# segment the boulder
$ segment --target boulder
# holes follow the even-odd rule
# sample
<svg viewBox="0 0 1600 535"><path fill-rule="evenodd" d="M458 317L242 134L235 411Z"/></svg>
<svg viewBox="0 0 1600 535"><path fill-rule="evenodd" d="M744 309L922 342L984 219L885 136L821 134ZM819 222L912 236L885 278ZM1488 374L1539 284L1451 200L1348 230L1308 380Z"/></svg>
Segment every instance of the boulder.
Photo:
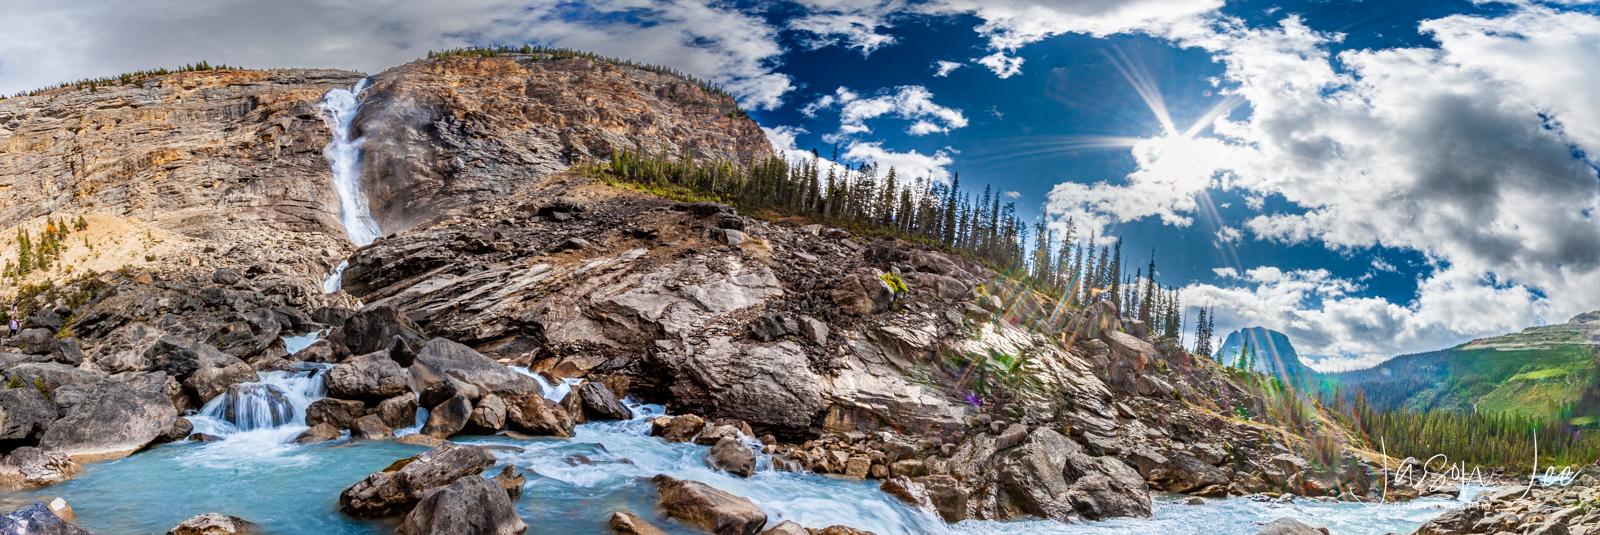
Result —
<svg viewBox="0 0 1600 535"><path fill-rule="evenodd" d="M589 382L576 389L583 402L583 411L588 420L592 421L609 420L627 420L632 418L632 412L616 398L609 388L602 384L593 382Z"/></svg>
<svg viewBox="0 0 1600 535"><path fill-rule="evenodd" d="M689 414L674 416L663 416L655 418L652 422L651 435L659 437L668 442L689 442L705 428L706 424L705 420L696 415Z"/></svg>
<svg viewBox="0 0 1600 535"><path fill-rule="evenodd" d="M817 345L826 345L829 335L829 328L826 323L810 316L801 316L799 320L800 333L808 340Z"/></svg>
<svg viewBox="0 0 1600 535"><path fill-rule="evenodd" d="M389 357L389 351L384 350L350 358L328 370L325 377L329 395L337 398L370 401L378 401L400 395L410 390L408 373L400 365Z"/></svg>
<svg viewBox="0 0 1600 535"><path fill-rule="evenodd" d="M713 447L704 454L704 459L707 465L713 469L726 471L742 477L749 477L753 475L756 456L753 451L736 438L724 436Z"/></svg>
<svg viewBox="0 0 1600 535"><path fill-rule="evenodd" d="M31 507L16 511L0 517L0 534L7 535L94 535L93 533L78 527L58 517L44 503L38 503Z"/></svg>
<svg viewBox="0 0 1600 535"><path fill-rule="evenodd" d="M761 532L761 535L811 535L811 531L799 524L793 521L785 521L773 527Z"/></svg>
<svg viewBox="0 0 1600 535"><path fill-rule="evenodd" d="M0 460L0 485L14 489L22 489L48 486L68 480L76 473L82 470L82 466L71 461L65 454L45 452L35 447L24 446L15 449Z"/></svg>
<svg viewBox="0 0 1600 535"><path fill-rule="evenodd" d="M386 426L396 429L401 429L416 426L416 415L418 407L415 394L408 392L385 400L379 403L375 412Z"/></svg>
<svg viewBox="0 0 1600 535"><path fill-rule="evenodd" d="M204 343L196 344L174 335L163 335L141 355L145 369L108 369L107 372L132 371L164 371L170 376L180 379L185 379L198 370L205 367L228 366L243 362L236 356L217 350L214 346Z"/></svg>
<svg viewBox="0 0 1600 535"><path fill-rule="evenodd" d="M295 444L311 444L331 441L339 439L341 435L340 429L327 422L321 422L311 427L291 440L290 443Z"/></svg>
<svg viewBox="0 0 1600 535"><path fill-rule="evenodd" d="M426 424L421 428L420 433L426 435L442 439L455 435L465 428L470 418L473 409L471 401L461 395L457 395L450 398L431 409Z"/></svg>
<svg viewBox="0 0 1600 535"><path fill-rule="evenodd" d="M465 476L475 476L496 462L494 456L485 450L475 446L450 443L444 443L426 452L398 461L381 471L372 474L341 493L339 500L341 512L356 518L371 518L402 513L411 509L427 492L446 485ZM505 493L497 490L497 494L503 497Z"/></svg>
<svg viewBox="0 0 1600 535"><path fill-rule="evenodd" d="M1049 428L1036 428L1019 446L1001 454L992 468L994 476L1009 498L1028 514L1058 521L1066 521L1078 518L1090 520L1129 516L1145 517L1151 514L1150 489L1134 469L1111 457L1090 457L1079 444Z"/></svg>
<svg viewBox="0 0 1600 535"><path fill-rule="evenodd" d="M1293 519L1285 517L1276 520L1265 525L1257 531L1257 535L1329 535L1329 529L1310 526Z"/></svg>
<svg viewBox="0 0 1600 535"><path fill-rule="evenodd" d="M55 348L55 339L53 335L48 329L36 328L21 331L8 342L16 348L23 354L32 355L47 355Z"/></svg>
<svg viewBox="0 0 1600 535"><path fill-rule="evenodd" d="M256 382L260 380L259 376L249 364L240 362L229 366L200 368L182 383L201 405L226 391L234 384Z"/></svg>
<svg viewBox="0 0 1600 535"><path fill-rule="evenodd" d="M1486 508L1471 505L1467 505L1451 509L1425 523L1415 531L1415 535L1455 535L1472 533L1475 525L1484 518Z"/></svg>
<svg viewBox="0 0 1600 535"><path fill-rule="evenodd" d="M377 414L368 414L353 421L350 428L352 438L360 440L377 440L394 437L393 429L385 424Z"/></svg>
<svg viewBox="0 0 1600 535"><path fill-rule="evenodd" d="M120 458L139 450L150 443L173 426L179 415L169 400L154 392L140 391L126 384L115 381L105 381L96 386L86 398L61 419L53 423L40 439L40 448L46 451L63 453L75 462Z"/></svg>
<svg viewBox="0 0 1600 535"><path fill-rule="evenodd" d="M557 403L544 398L538 394L507 399L507 421L511 428L536 436L551 436L563 438L570 438L576 424Z"/></svg>
<svg viewBox="0 0 1600 535"><path fill-rule="evenodd" d="M501 486L475 474L458 478L447 486L436 488L426 493L406 516L399 528L395 531L396 535L522 535L529 528L517 514L513 504Z"/></svg>
<svg viewBox="0 0 1600 535"><path fill-rule="evenodd" d="M509 499L514 503L521 499L527 479L514 466L506 466L501 473L490 479L500 485L504 489Z"/></svg>
<svg viewBox="0 0 1600 535"><path fill-rule="evenodd" d="M322 423L327 423L340 430L348 429L355 420L365 415L366 411L364 404L358 401L354 401L331 398L324 398L312 402L305 410L305 424L314 427Z"/></svg>
<svg viewBox="0 0 1600 535"><path fill-rule="evenodd" d="M336 349L341 348L349 355L365 355L390 348L397 336L414 347L419 346L427 340L420 326L392 307L380 305L363 308L357 312L326 338Z"/></svg>
<svg viewBox="0 0 1600 535"><path fill-rule="evenodd" d="M736 496L696 481L677 479L663 474L655 476L652 480L658 491L658 505L667 516L719 535L754 535L760 532L767 522L767 515L746 498Z"/></svg>
<svg viewBox="0 0 1600 535"><path fill-rule="evenodd" d="M24 330L39 328L47 329L52 333L59 332L65 323L62 317L54 311L49 309L42 309L31 316L24 319L19 327Z"/></svg>
<svg viewBox="0 0 1600 535"><path fill-rule="evenodd" d="M56 341L56 346L49 356L51 360L65 365L75 367L81 365L86 357L82 351L80 341L76 338L69 337L67 338L61 338Z"/></svg>
<svg viewBox="0 0 1600 535"><path fill-rule="evenodd" d="M168 531L166 535L234 535L260 533L255 524L236 517L214 513L206 513L191 518Z"/></svg>
<svg viewBox="0 0 1600 535"><path fill-rule="evenodd" d="M458 383L476 387L481 393L494 393L505 399L541 394L542 389L536 381L465 346L442 338L435 338L427 343L418 353L410 369L411 375L410 382L411 390L419 394L419 401L422 406L433 406L458 393L465 394ZM482 395L467 395L474 400Z"/></svg>
<svg viewBox="0 0 1600 535"><path fill-rule="evenodd" d="M168 443L182 440L190 435L193 431L194 427L192 422L186 418L182 417L178 417L170 428L164 432L153 441L155 444Z"/></svg>
<svg viewBox="0 0 1600 535"><path fill-rule="evenodd" d="M615 512L608 521L608 526L611 530L619 535L668 535L664 531L635 515L625 512ZM802 534L808 535L802 530Z"/></svg>
<svg viewBox="0 0 1600 535"><path fill-rule="evenodd" d="M299 362L332 363L338 361L338 357L331 343L326 340L318 340L290 356L288 360Z"/></svg>
<svg viewBox="0 0 1600 535"><path fill-rule="evenodd" d="M1162 484L1168 492L1185 493L1205 488L1212 485L1228 485L1230 481L1230 473L1206 463L1186 452L1168 452L1165 456L1169 462L1155 472L1155 480Z"/></svg>
<svg viewBox="0 0 1600 535"><path fill-rule="evenodd" d="M472 410L467 426L474 431L492 434L505 428L507 410L504 401L495 394L489 394L480 399Z"/></svg>
<svg viewBox="0 0 1600 535"><path fill-rule="evenodd" d="M18 440L43 434L59 417L56 407L38 390L31 387L0 389L0 420L0 440Z"/></svg>
<svg viewBox="0 0 1600 535"><path fill-rule="evenodd" d="M894 291L884 280L870 273L858 273L848 277L836 284L830 293L831 299L844 313L855 316L863 316L887 310L894 297Z"/></svg>

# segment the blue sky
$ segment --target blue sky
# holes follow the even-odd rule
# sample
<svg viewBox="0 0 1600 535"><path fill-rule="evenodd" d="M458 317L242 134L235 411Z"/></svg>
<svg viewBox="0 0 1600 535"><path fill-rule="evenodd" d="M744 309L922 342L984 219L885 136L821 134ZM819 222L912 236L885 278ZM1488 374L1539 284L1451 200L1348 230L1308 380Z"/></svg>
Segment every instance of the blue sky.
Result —
<svg viewBox="0 0 1600 535"><path fill-rule="evenodd" d="M376 72L443 47L532 43L575 47L672 66L717 81L737 94L781 150L832 152L944 181L957 172L964 188L1010 191L1025 218L1061 225L1068 219L1122 241L1136 266L1155 249L1161 282L1183 287L1186 303L1217 308L1219 333L1257 324L1290 334L1302 354L1325 355L1324 366L1351 366L1547 323L1600 307L1600 187L1592 154L1600 154L1600 11L1590 2L1099 0L800 0L795 2L466 0L446 6L422 2L169 0L133 6L105 1L18 0L0 8L3 20L16 21L0 38L0 91L10 93L65 80L203 60L256 67L341 67Z"/></svg>

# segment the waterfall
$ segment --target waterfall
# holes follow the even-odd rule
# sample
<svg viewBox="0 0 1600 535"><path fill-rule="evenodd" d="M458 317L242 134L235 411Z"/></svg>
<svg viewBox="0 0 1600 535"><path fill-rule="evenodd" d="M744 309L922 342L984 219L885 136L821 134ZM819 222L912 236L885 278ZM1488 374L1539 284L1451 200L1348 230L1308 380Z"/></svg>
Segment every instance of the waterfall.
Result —
<svg viewBox="0 0 1600 535"><path fill-rule="evenodd" d="M236 384L207 402L193 419L197 431L220 436L227 436L257 430L291 426L304 426L305 411L309 404L326 396L324 372L328 365L321 365L307 371L265 372L260 374L260 382Z"/></svg>
<svg viewBox="0 0 1600 535"><path fill-rule="evenodd" d="M330 164L335 186L340 198L340 218L350 240L358 246L368 245L379 237L379 229L372 217L360 181L361 139L351 139L351 124L360 107L359 95L369 82L364 78L350 90L336 89L328 91L320 105L324 119L334 134L333 138L325 148L324 153Z"/></svg>

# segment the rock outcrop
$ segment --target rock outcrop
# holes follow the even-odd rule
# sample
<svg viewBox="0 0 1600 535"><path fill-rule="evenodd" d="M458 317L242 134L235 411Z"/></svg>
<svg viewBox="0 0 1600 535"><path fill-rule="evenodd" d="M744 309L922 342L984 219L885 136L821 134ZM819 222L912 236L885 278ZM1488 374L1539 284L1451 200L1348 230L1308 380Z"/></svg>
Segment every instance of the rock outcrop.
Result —
<svg viewBox="0 0 1600 535"><path fill-rule="evenodd" d="M475 475L468 475L457 479L448 485L428 491L407 515L395 533L399 535L520 535L526 532L528 527L517 514L504 489L499 484Z"/></svg>
<svg viewBox="0 0 1600 535"><path fill-rule="evenodd" d="M447 443L428 451L399 461L389 467L373 474L341 493L339 500L341 512L359 518L369 518L407 513L430 491L450 484L467 476L476 476L495 462L494 456L480 447ZM500 496L505 496L503 489L496 489Z"/></svg>
<svg viewBox="0 0 1600 535"><path fill-rule="evenodd" d="M191 518L168 531L166 535L246 535L259 533L259 528L255 524L236 517L215 513L206 513Z"/></svg>
<svg viewBox="0 0 1600 535"><path fill-rule="evenodd" d="M719 535L754 535L760 532L767 522L767 515L746 498L735 496L695 481L678 479L663 475L657 475L651 480L658 490L658 506L670 517Z"/></svg>
<svg viewBox="0 0 1600 535"><path fill-rule="evenodd" d="M64 454L74 462L81 462L117 458L129 455L146 446L173 426L179 415L170 400L152 392L139 390L118 381L105 381L98 385L63 418L53 423L40 439L40 448L46 452Z"/></svg>

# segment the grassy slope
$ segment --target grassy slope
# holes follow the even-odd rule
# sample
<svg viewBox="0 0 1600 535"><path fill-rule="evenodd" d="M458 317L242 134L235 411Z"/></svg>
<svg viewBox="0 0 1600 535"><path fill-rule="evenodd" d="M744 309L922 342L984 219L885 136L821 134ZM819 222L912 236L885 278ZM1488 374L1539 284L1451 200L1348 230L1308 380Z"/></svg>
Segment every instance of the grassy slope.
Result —
<svg viewBox="0 0 1600 535"><path fill-rule="evenodd" d="M1505 412L1563 420L1576 425L1594 425L1600 412L1595 402L1600 396L1600 372L1597 368L1595 346L1588 344L1589 327L1562 324L1531 328L1518 333L1476 341L1446 350L1401 356L1375 368L1323 376L1328 385L1362 391L1375 406L1421 410L1436 409Z"/></svg>

